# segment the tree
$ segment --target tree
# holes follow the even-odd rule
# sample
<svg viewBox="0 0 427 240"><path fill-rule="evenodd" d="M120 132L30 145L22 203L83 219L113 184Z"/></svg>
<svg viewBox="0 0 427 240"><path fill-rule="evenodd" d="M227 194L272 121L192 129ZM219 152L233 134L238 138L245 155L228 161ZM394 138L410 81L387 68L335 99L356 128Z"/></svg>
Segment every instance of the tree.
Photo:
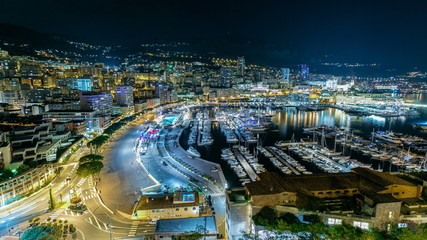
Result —
<svg viewBox="0 0 427 240"><path fill-rule="evenodd" d="M109 136L104 135L100 135L102 136L99 136L94 139L86 144L91 148L91 152L94 148L96 154L98 152L98 148L102 146L109 138Z"/></svg>
<svg viewBox="0 0 427 240"><path fill-rule="evenodd" d="M82 177L80 178L85 178L89 176L92 176L96 174L99 174L104 165L103 164L102 162L98 161L91 161L93 162L88 162L80 164L77 169L76 172L77 176Z"/></svg>
<svg viewBox="0 0 427 240"><path fill-rule="evenodd" d="M8 169L4 170L1 172L1 177L5 179L9 179L15 176L15 174L12 170Z"/></svg>
<svg viewBox="0 0 427 240"><path fill-rule="evenodd" d="M60 226L35 226L25 231L21 237L21 239L30 240L41 240L39 239L48 240L54 240L61 239L62 235L62 230Z"/></svg>
<svg viewBox="0 0 427 240"><path fill-rule="evenodd" d="M277 218L277 215L273 208L267 207L263 207L257 214L252 217L253 220L256 225L268 226L274 224Z"/></svg>
<svg viewBox="0 0 427 240"><path fill-rule="evenodd" d="M178 240L198 240L202 239L203 235L199 232L194 232L196 231L192 232L191 232L176 236L175 236L171 239Z"/></svg>
<svg viewBox="0 0 427 240"><path fill-rule="evenodd" d="M100 161L104 159L104 157L100 155L94 154L88 154L90 155L86 155L80 158L79 162L82 164L83 163L96 161Z"/></svg>
<svg viewBox="0 0 427 240"><path fill-rule="evenodd" d="M71 198L70 201L71 204L76 205L82 201L81 197L76 196L76 197Z"/></svg>
<svg viewBox="0 0 427 240"><path fill-rule="evenodd" d="M54 210L56 206L56 204L55 199L51 188L49 191L49 205L51 210Z"/></svg>
<svg viewBox="0 0 427 240"><path fill-rule="evenodd" d="M19 174L22 173L23 173L30 169L30 166L26 165L27 164L23 164L19 166L17 170Z"/></svg>
<svg viewBox="0 0 427 240"><path fill-rule="evenodd" d="M287 223L290 224L296 223L300 223L299 219L293 214L291 213L286 213L284 214L278 218L281 219Z"/></svg>

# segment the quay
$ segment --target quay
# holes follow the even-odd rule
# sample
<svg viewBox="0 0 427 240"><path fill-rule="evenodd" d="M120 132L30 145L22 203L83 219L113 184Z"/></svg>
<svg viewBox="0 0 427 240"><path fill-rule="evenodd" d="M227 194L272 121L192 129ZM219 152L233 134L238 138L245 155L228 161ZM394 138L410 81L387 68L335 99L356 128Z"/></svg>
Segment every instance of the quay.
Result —
<svg viewBox="0 0 427 240"><path fill-rule="evenodd" d="M233 152L240 163L245 170L252 182L253 181L259 180L259 178L258 176L252 168L244 158L240 152L236 149L234 147Z"/></svg>
<svg viewBox="0 0 427 240"><path fill-rule="evenodd" d="M290 164L280 155L276 152L272 151L269 147L266 147L266 150L269 152L274 156L283 164L289 168L295 175L301 175L301 173L297 170Z"/></svg>

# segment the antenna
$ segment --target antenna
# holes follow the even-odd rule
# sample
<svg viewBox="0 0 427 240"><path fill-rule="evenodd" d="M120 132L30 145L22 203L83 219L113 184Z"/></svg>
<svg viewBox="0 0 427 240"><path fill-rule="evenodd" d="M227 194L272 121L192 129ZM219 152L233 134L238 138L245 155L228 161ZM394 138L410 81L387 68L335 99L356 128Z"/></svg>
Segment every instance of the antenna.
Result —
<svg viewBox="0 0 427 240"><path fill-rule="evenodd" d="M424 157L421 161L419 166L420 170L425 170L426 168L427 152L426 155Z"/></svg>

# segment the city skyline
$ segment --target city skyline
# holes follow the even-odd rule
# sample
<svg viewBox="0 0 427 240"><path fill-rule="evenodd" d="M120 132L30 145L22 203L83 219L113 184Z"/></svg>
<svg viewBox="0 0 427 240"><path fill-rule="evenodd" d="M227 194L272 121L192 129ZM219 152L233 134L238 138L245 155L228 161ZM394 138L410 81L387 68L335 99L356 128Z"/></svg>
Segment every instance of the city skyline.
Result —
<svg viewBox="0 0 427 240"><path fill-rule="evenodd" d="M0 240L76 239L81 240L132 239L167 240L282 240L316 239L345 240L412 240L427 239L427 61L426 3L419 1L335 1L224 1L206 2L167 0L163 1L105 0L64 2L48 0L39 2L25 1L0 1L0 32Z"/></svg>

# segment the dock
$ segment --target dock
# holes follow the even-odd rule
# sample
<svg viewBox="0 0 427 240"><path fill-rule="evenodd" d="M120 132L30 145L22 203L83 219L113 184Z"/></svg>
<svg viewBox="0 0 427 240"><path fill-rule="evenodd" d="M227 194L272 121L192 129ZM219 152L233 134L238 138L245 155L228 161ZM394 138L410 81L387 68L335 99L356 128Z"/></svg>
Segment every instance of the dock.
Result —
<svg viewBox="0 0 427 240"><path fill-rule="evenodd" d="M244 169L248 175L252 182L253 181L259 180L258 176L249 164L242 155L237 149L233 149L233 152L240 163L241 165Z"/></svg>
<svg viewBox="0 0 427 240"><path fill-rule="evenodd" d="M297 170L290 164L280 155L277 153L273 151L268 147L264 148L269 152L275 157L283 164L287 167L296 175L301 175L301 173Z"/></svg>
<svg viewBox="0 0 427 240"><path fill-rule="evenodd" d="M339 169L343 172L350 172L350 169L347 168L339 164L331 159L319 153L314 150L309 148L305 148L306 151L311 153L313 155L325 162L326 164L335 166L335 167Z"/></svg>
<svg viewBox="0 0 427 240"><path fill-rule="evenodd" d="M315 142L279 142L281 143L276 143L275 146L278 147L284 147L298 145L316 145L319 143Z"/></svg>

